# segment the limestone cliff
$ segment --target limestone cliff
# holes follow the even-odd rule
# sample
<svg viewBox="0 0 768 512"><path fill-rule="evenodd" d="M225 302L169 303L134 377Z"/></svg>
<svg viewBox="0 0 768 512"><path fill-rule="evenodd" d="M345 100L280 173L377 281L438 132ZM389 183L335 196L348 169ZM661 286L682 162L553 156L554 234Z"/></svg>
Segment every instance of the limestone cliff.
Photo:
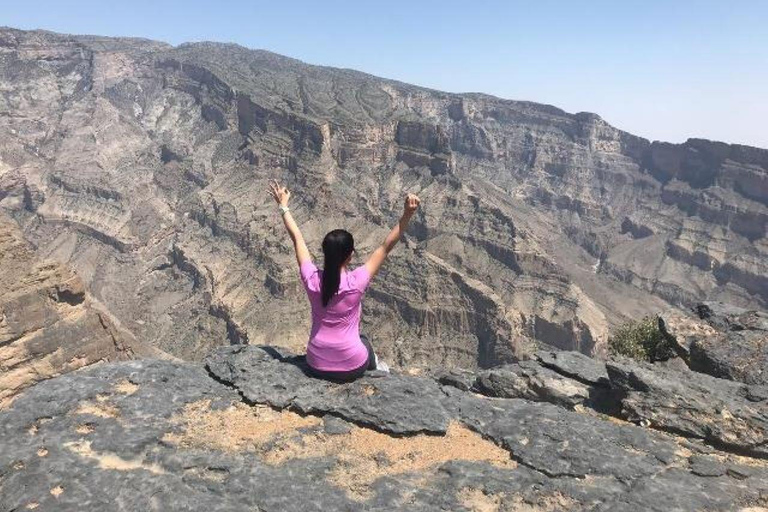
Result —
<svg viewBox="0 0 768 512"><path fill-rule="evenodd" d="M79 277L68 268L55 262L39 260L33 250L24 240L19 229L11 219L0 213L0 316L0 408L7 406L16 394L39 381L99 362L129 359L135 356L160 355L157 350L139 344L117 326L107 313L92 303Z"/></svg>
<svg viewBox="0 0 768 512"><path fill-rule="evenodd" d="M293 209L313 252L327 230L341 226L354 232L361 257L378 244L396 218L404 191L420 193L424 206L403 242L374 284L365 303L365 328L386 358L398 366L441 364L474 368L512 360L535 343L599 354L611 327L627 319L709 298L744 306L768 302L766 223L768 216L768 151L695 139L679 145L647 141L614 128L592 113L569 114L550 106L473 94L447 94L341 69L312 66L270 53L215 43L186 44L176 47L146 40L75 36L4 29L0 31L0 207L11 213L44 257L73 266L89 291L136 337L184 359L199 359L218 343L269 343L276 339L297 349L306 341L309 317L292 258L273 205L263 191L270 177L285 180L294 193Z"/></svg>

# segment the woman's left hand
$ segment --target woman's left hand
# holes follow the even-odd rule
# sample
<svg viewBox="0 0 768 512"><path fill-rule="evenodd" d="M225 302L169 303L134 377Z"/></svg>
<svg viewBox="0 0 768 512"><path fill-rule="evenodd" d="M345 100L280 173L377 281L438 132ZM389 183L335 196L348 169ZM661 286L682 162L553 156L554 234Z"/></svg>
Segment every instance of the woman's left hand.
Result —
<svg viewBox="0 0 768 512"><path fill-rule="evenodd" d="M280 183L276 180L272 180L270 183L270 187L269 191L272 196L279 205L287 207L289 199L291 194L289 190L285 187L280 185Z"/></svg>

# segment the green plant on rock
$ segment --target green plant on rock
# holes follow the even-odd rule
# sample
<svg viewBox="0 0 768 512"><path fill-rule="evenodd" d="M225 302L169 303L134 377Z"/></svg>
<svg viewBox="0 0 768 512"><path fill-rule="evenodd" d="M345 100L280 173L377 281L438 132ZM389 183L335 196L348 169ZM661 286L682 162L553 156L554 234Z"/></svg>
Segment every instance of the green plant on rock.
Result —
<svg viewBox="0 0 768 512"><path fill-rule="evenodd" d="M630 357L637 360L654 361L665 360L675 356L674 341L660 329L658 316L652 316L628 322L618 327L609 339L609 348L613 354Z"/></svg>

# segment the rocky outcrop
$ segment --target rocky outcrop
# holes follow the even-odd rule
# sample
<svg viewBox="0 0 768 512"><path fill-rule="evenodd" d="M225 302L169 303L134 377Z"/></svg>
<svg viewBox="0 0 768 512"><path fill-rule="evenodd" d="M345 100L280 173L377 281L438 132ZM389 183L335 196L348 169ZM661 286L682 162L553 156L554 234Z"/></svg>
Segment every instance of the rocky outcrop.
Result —
<svg viewBox="0 0 768 512"><path fill-rule="evenodd" d="M0 296L0 408L7 406L19 392L39 381L102 361L121 360L158 353L137 343L112 320L107 312L92 303L79 277L67 267L54 262L41 260L23 238L20 230L12 220L0 212L0 288L2 292Z"/></svg>
<svg viewBox="0 0 768 512"><path fill-rule="evenodd" d="M591 389L589 385L564 376L555 371L545 367L534 361L530 360L483 371L479 374L471 387L483 395L504 398L522 398L533 401L547 402L573 409L590 401ZM597 407L601 405L596 403L591 406Z"/></svg>
<svg viewBox="0 0 768 512"><path fill-rule="evenodd" d="M660 319L659 328L674 342L673 346L678 354L692 370L721 378L749 384L768 385L768 315L765 311L742 308L718 302L705 302L696 305L693 309L694 315L683 315L678 312L665 312Z"/></svg>
<svg viewBox="0 0 768 512"><path fill-rule="evenodd" d="M699 439L720 450L762 458L768 458L766 447L768 428L768 387L734 382L689 370L682 362L676 364L672 361L652 365L628 360L601 362L574 352L537 352L532 360L493 368L457 380L455 375L439 375L439 381L460 389L471 390L487 396L503 398L522 398L530 401L552 403L571 410L591 411L691 439Z"/></svg>
<svg viewBox="0 0 768 512"><path fill-rule="evenodd" d="M689 366L694 370L716 376L750 384L768 385L768 312L749 310L718 303L704 303L697 306L696 311L699 317L718 331L715 335L696 337L690 344Z"/></svg>
<svg viewBox="0 0 768 512"><path fill-rule="evenodd" d="M341 388L336 384L315 379L308 376L303 357L277 351L236 346L219 350L206 360L206 367L214 378L238 389L244 400L253 403L261 403L280 408L289 407L303 414L330 414L358 424L367 425L394 435L411 435L420 433L445 434L451 417L442 405L444 395L436 383L427 379L388 379L386 374L373 374L370 380L359 380ZM420 397L410 401L409 397Z"/></svg>
<svg viewBox="0 0 768 512"><path fill-rule="evenodd" d="M768 388L761 386L749 386L690 371L682 372L656 366L628 366L616 363L608 363L607 368L613 387L626 393L622 400L622 415L629 420L637 422L647 422L651 427L682 435L702 439L713 445L739 453L768 458L768 401Z"/></svg>
<svg viewBox="0 0 768 512"><path fill-rule="evenodd" d="M374 373L350 384L331 384L306 376L302 358L275 347L232 346L215 351L204 365L150 360L103 365L44 382L23 393L0 417L0 509L43 508L62 510L145 510L149 508L232 510L545 510L549 511L642 510L704 510L753 511L765 504L768 482L766 460L717 450L695 439L689 440L605 417L518 398L490 398L442 385L430 378ZM541 360L602 386L606 377L599 368L576 356L541 354Z"/></svg>
<svg viewBox="0 0 768 512"><path fill-rule="evenodd" d="M71 266L82 278L85 289L137 338L184 359L200 360L215 346L232 340L266 344L276 337L296 350L307 341L309 314L289 247L265 188L268 179L281 178L294 192L292 208L313 252L328 229L343 227L355 233L361 263L397 219L405 190L419 193L424 205L401 245L371 288L364 307L365 328L385 358L399 366L491 367L546 346L602 354L610 329L630 319L707 300L720 300L744 307L765 305L768 295L765 233L768 210L765 191L768 161L766 150L692 139L683 144L653 143L618 130L593 113L570 114L550 106L473 94L447 94L346 70L312 66L285 57L226 44L198 43L173 46L138 39L85 37L1 29L0 38L0 207L11 214L43 257ZM184 254L184 268L168 263L170 254Z"/></svg>

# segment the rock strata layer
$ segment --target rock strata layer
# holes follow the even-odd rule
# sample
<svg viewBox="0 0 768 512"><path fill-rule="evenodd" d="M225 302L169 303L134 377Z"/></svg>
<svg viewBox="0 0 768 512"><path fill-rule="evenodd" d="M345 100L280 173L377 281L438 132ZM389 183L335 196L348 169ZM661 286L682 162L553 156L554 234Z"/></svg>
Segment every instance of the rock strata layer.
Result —
<svg viewBox="0 0 768 512"><path fill-rule="evenodd" d="M266 343L277 337L296 350L306 342L309 312L275 207L264 192L268 179L280 178L294 191L293 210L315 255L325 232L340 227L353 231L362 258L381 242L398 215L405 191L419 193L424 203L402 244L373 284L365 301L364 327L386 359L399 368L434 365L473 368L509 363L539 345L602 354L611 328L627 320L707 299L763 307L768 299L766 228L768 221L768 151L692 138L683 144L654 143L614 128L593 113L570 114L551 106L474 94L447 94L347 70L313 66L273 54L215 42L171 45L139 39L65 35L0 28L0 208L10 213L43 256L70 266L80 275L86 290L138 339L183 359L200 360L219 343Z"/></svg>
<svg viewBox="0 0 768 512"><path fill-rule="evenodd" d="M116 325L107 313L93 304L84 287L81 279L70 269L53 261L41 260L25 240L16 223L0 212L0 323L0 408L7 406L16 394L35 383L97 362L130 359L136 356L160 355L157 350L142 346Z"/></svg>

